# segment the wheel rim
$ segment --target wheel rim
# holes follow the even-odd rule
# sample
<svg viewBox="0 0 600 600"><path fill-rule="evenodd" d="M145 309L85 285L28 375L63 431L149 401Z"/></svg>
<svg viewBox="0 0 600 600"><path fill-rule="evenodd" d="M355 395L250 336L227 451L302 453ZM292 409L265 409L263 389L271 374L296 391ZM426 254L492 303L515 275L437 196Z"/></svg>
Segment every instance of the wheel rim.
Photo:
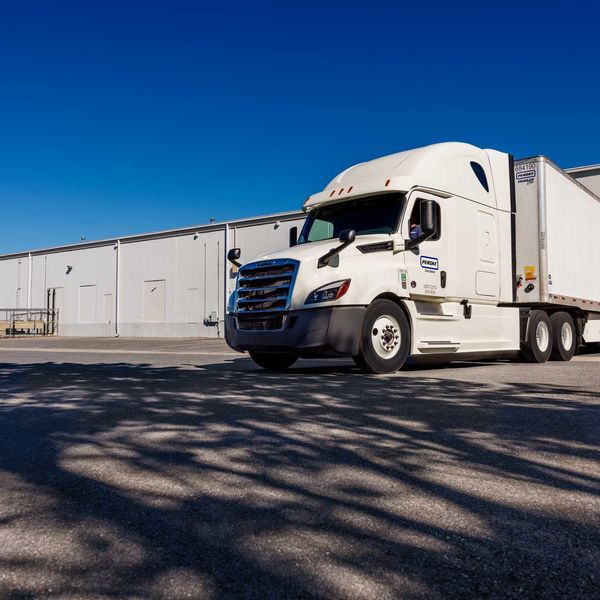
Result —
<svg viewBox="0 0 600 600"><path fill-rule="evenodd" d="M569 324L570 323L564 322L561 328L561 341L563 348L567 351L571 349L573 342L573 334L572 329Z"/></svg>
<svg viewBox="0 0 600 600"><path fill-rule="evenodd" d="M388 315L382 315L374 323L371 330L371 341L374 349L378 356L385 359L390 359L397 355L400 349L401 341L400 327L396 319Z"/></svg>
<svg viewBox="0 0 600 600"><path fill-rule="evenodd" d="M543 354L548 349L549 343L550 338L548 325L544 321L540 321L536 328L536 339L537 345L539 349Z"/></svg>

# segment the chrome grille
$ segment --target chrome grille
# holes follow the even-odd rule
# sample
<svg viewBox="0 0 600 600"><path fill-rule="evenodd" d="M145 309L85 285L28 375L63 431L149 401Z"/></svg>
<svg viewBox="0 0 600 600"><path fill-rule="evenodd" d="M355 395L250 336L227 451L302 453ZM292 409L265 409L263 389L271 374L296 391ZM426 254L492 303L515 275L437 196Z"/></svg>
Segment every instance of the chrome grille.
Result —
<svg viewBox="0 0 600 600"><path fill-rule="evenodd" d="M298 261L290 259L275 259L250 263L241 267L239 271L237 287L236 312L240 314L263 312L284 311L289 308L292 290L298 268Z"/></svg>

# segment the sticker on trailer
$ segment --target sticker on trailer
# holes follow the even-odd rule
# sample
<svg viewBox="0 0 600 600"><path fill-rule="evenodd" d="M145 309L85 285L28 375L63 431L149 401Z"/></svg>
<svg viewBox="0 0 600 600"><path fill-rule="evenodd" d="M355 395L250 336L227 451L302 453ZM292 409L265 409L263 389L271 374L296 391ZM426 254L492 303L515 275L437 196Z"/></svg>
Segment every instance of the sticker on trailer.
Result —
<svg viewBox="0 0 600 600"><path fill-rule="evenodd" d="M420 266L427 271L433 272L439 270L439 262L437 258L433 257L425 256L420 256Z"/></svg>
<svg viewBox="0 0 600 600"><path fill-rule="evenodd" d="M535 281L537 278L535 274L535 266L533 265L527 265L529 266L524 266L525 280L528 281Z"/></svg>
<svg viewBox="0 0 600 600"><path fill-rule="evenodd" d="M515 167L515 175L517 183L522 183L531 184L535 180L537 172L535 163L529 163L525 164L520 164Z"/></svg>

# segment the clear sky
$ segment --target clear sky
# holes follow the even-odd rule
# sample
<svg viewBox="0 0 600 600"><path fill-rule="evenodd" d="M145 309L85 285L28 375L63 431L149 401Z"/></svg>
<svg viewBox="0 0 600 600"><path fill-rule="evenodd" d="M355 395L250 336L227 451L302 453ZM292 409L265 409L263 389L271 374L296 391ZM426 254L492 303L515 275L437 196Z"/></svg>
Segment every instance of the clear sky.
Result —
<svg viewBox="0 0 600 600"><path fill-rule="evenodd" d="M600 9L596 2L463 2L341 1L263 2L99 1L3 2L0 22L0 253L60 244L177 227L294 209L346 166L378 156L439 141L465 141L522 155L546 154L565 167L600 162Z"/></svg>

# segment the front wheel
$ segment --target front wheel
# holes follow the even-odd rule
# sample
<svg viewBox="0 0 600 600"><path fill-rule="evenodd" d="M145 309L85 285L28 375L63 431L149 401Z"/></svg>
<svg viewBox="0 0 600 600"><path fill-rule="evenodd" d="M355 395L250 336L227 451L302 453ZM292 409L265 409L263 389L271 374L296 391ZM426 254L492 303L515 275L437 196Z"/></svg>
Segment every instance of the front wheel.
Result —
<svg viewBox="0 0 600 600"><path fill-rule="evenodd" d="M274 371L282 371L288 368L295 363L298 358L297 355L289 353L262 353L250 351L249 354L253 361L259 366L267 370Z"/></svg>
<svg viewBox="0 0 600 600"><path fill-rule="evenodd" d="M410 327L405 314L397 304L387 299L382 299L374 301L367 309L363 323L361 335L361 341L358 355L354 357L355 363L364 371L370 373L388 373L396 371L403 366L408 356L410 347Z"/></svg>

